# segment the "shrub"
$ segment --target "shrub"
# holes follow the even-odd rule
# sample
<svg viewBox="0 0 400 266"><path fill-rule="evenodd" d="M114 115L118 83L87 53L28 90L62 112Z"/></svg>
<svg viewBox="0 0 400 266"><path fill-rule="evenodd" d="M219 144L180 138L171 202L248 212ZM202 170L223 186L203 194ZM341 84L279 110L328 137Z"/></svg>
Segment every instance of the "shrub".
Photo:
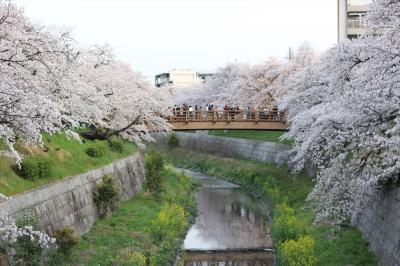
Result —
<svg viewBox="0 0 400 266"><path fill-rule="evenodd" d="M311 266L315 264L315 256L314 252L315 244L315 240L310 236L303 236L295 240L289 240L278 245L278 258L280 265L291 266Z"/></svg>
<svg viewBox="0 0 400 266"><path fill-rule="evenodd" d="M52 161L49 159L45 157L40 156L38 157L27 157L23 159L20 165L20 169L17 170L18 175L26 179L48 178L52 175L54 166Z"/></svg>
<svg viewBox="0 0 400 266"><path fill-rule="evenodd" d="M165 240L160 243L158 247L157 246L153 246L151 250L149 260L149 266L169 265L173 265L174 263L175 257L176 255L174 251L175 251L176 245L176 241L172 240Z"/></svg>
<svg viewBox="0 0 400 266"><path fill-rule="evenodd" d="M291 215L283 215L275 218L275 220L272 226L272 233L273 239L277 242L283 242L288 240L295 239L302 235L306 234L306 226L302 221L295 217Z"/></svg>
<svg viewBox="0 0 400 266"><path fill-rule="evenodd" d="M179 138L178 139L176 132L175 134L174 132L170 134L168 140L167 145L168 143L168 147L172 149L173 148L174 148L178 147L180 143Z"/></svg>
<svg viewBox="0 0 400 266"><path fill-rule="evenodd" d="M105 155L106 151L105 147L101 145L97 145L90 147L86 149L85 153L91 157L103 157L101 156Z"/></svg>
<svg viewBox="0 0 400 266"><path fill-rule="evenodd" d="M108 175L104 175L102 178L102 182L96 186L96 190L94 192L94 201L98 208L99 213L100 217L104 217L108 215L108 214L116 209L119 198L118 194L118 190L112 177Z"/></svg>
<svg viewBox="0 0 400 266"><path fill-rule="evenodd" d="M110 143L110 149L115 152L122 153L124 149L124 141L120 140L112 140Z"/></svg>
<svg viewBox="0 0 400 266"><path fill-rule="evenodd" d="M79 237L75 236L74 233L74 229L70 227L66 227L64 228L56 231L54 236L56 239L56 243L58 247L58 251L65 256L69 256L73 247L79 242Z"/></svg>
<svg viewBox="0 0 400 266"><path fill-rule="evenodd" d="M164 205L154 221L152 223L149 231L151 232L153 238L157 241L161 241L165 239L169 239L173 238L178 237L182 234L184 229L186 225L185 216L185 212L183 207L177 204L164 204Z"/></svg>
<svg viewBox="0 0 400 266"><path fill-rule="evenodd" d="M42 255L43 249L39 242L40 241L31 240L29 236L25 235L18 237L16 242L15 249L15 261L19 260L23 261L28 265L39 265L42 259Z"/></svg>
<svg viewBox="0 0 400 266"><path fill-rule="evenodd" d="M30 227L28 226L19 230L21 230L21 235L17 237L16 241L11 244L8 248L10 249L5 253L5 257L6 265L49 265L55 265L54 262L58 260L55 256L56 252L56 247L46 239L48 236L43 234L32 231Z"/></svg>
<svg viewBox="0 0 400 266"><path fill-rule="evenodd" d="M285 202L287 201L287 197L286 193L282 193L282 192L279 188L275 179L273 176L268 176L262 185L263 190L266 195L268 199L273 205Z"/></svg>
<svg viewBox="0 0 400 266"><path fill-rule="evenodd" d="M146 260L147 260L146 256L142 253L131 249L132 248L128 248L122 250L116 260L117 265L121 265L140 266L146 266Z"/></svg>
<svg viewBox="0 0 400 266"><path fill-rule="evenodd" d="M163 169L164 171L164 159L160 154L160 153L153 151L152 151L145 155L145 164L146 176L145 187L152 193L160 192L163 190L162 173Z"/></svg>
<svg viewBox="0 0 400 266"><path fill-rule="evenodd" d="M34 229L32 230L39 230L39 223L34 214L32 209L25 209L20 217L17 218L15 222L18 227L23 228L26 226L30 226Z"/></svg>
<svg viewBox="0 0 400 266"><path fill-rule="evenodd" d="M53 162L50 160L46 158L40 157L37 158L37 163L39 171L39 177L42 178L47 178L51 176L53 172Z"/></svg>
<svg viewBox="0 0 400 266"><path fill-rule="evenodd" d="M289 205L285 202L278 204L274 207L274 214L276 217L281 216L290 216L294 215L294 209L288 206Z"/></svg>

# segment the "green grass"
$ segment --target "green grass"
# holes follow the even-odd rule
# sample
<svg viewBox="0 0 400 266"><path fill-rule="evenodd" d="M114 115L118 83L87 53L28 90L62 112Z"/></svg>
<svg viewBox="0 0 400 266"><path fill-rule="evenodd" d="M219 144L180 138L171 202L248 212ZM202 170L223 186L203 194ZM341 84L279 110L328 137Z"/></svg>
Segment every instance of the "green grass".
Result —
<svg viewBox="0 0 400 266"><path fill-rule="evenodd" d="M135 251L145 255L147 259L152 256L157 256L169 262L161 265L171 265L176 256L176 251L180 244L181 238L171 239L167 239L171 244L165 248L160 248L161 244L152 239L151 224L156 218L166 200L183 206L187 214L187 218L186 228L179 233L183 237L195 212L195 205L194 196L195 185L191 178L184 175L175 173L172 169L168 169L163 173L164 185L164 195L156 197L148 194L139 194L132 199L121 203L116 212L109 217L98 221L96 223L88 233L83 236L79 244L73 250L70 265L121 265L118 261L121 254L127 251ZM127 262L127 265L132 265Z"/></svg>
<svg viewBox="0 0 400 266"><path fill-rule="evenodd" d="M6 157L0 157L0 192L6 195L11 195L31 189L63 178L69 176L79 174L98 167L106 165L115 160L123 158L137 151L137 146L129 142L124 142L124 149L122 153L111 151L106 140L83 140L84 144L74 139L68 139L65 134L57 134L52 136L44 135L44 147L34 147L19 145L16 148L21 152L30 156L43 156L52 159L54 163L54 170L52 176L48 178L29 180L19 177L14 170L16 165L14 160ZM93 145L104 145L107 151L104 156L96 158L91 157L86 154L84 150Z"/></svg>
<svg viewBox="0 0 400 266"><path fill-rule="evenodd" d="M305 200L314 185L312 179L303 173L294 177L286 167L278 167L272 164L255 161L216 157L212 155L195 152L180 148L169 150L162 145L158 145L159 149L164 150L170 162L179 167L200 171L209 175L226 179L246 187L249 191L262 195L271 202L282 200L272 199L263 186L268 177L274 177L275 185L279 190L279 197L284 199L290 207L295 209L295 216L307 225L307 232L315 239L316 243L315 251L316 257L316 265L378 265L377 259L368 249L368 244L363 240L360 232L355 228L351 227L347 227L337 230L327 224L319 226L313 225L314 214L306 205Z"/></svg>
<svg viewBox="0 0 400 266"><path fill-rule="evenodd" d="M267 141L276 142L280 142L286 144L292 144L292 140L281 140L280 137L286 132L282 131L260 130L210 130L208 134L208 135L219 136L237 138L250 139Z"/></svg>

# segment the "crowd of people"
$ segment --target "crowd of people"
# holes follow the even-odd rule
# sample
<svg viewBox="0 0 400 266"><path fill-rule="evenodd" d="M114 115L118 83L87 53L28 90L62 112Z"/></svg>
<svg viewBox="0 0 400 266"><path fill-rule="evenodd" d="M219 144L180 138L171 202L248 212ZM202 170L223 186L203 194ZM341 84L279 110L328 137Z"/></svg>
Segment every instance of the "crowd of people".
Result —
<svg viewBox="0 0 400 266"><path fill-rule="evenodd" d="M269 108L265 107L261 108L256 106L248 106L245 108L241 107L238 105L226 105L223 107L218 107L211 104L206 104L205 106L199 105L190 105L184 104L180 106L176 105L172 109L175 118L184 118L187 114L189 119L206 119L214 117L218 119L227 118L229 117L231 120L238 119L256 119L256 115L259 120L266 119L278 119L281 115L278 111L278 107Z"/></svg>

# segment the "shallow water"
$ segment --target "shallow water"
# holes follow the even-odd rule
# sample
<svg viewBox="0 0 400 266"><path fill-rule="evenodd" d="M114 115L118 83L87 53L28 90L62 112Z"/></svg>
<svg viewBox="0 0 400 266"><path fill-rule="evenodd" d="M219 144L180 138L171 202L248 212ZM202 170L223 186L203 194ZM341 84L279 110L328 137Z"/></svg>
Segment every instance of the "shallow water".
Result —
<svg viewBox="0 0 400 266"><path fill-rule="evenodd" d="M198 211L198 215L195 222L189 230L184 241L183 246L184 251L182 255L183 265L196 265L206 266L213 265L217 266L238 265L272 265L272 244L269 227L266 220L268 213L264 206L258 202L241 188L229 182L209 177L200 173L184 170L183 171L199 180L202 185L202 189L196 193L196 199Z"/></svg>

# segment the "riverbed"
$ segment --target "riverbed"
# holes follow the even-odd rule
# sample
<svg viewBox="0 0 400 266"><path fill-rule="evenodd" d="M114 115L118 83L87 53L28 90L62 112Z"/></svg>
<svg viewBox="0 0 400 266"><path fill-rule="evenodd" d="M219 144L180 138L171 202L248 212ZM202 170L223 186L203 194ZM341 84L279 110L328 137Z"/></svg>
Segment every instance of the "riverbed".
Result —
<svg viewBox="0 0 400 266"><path fill-rule="evenodd" d="M178 169L178 171L183 171L187 174L192 176L200 182L202 186L200 190L196 193L196 198L198 213L195 223L190 228L183 243L180 265L189 266L224 266L233 265L237 266L246 265L273 265L272 241L270 234L270 227L267 221L268 211L265 206L255 199L242 188L236 185L226 181L210 177L200 173L182 169Z"/></svg>

